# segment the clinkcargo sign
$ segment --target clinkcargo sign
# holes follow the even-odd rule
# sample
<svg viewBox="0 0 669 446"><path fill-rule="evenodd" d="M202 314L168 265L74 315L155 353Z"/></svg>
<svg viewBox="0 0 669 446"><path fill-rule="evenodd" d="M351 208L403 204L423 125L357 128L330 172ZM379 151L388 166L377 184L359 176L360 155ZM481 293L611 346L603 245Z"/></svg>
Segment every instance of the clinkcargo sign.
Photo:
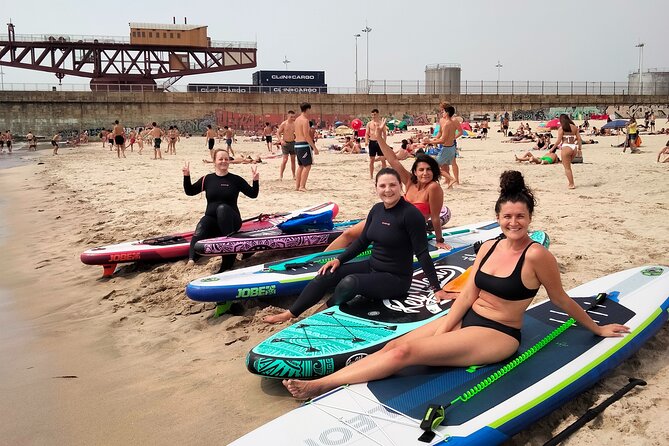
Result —
<svg viewBox="0 0 669 446"><path fill-rule="evenodd" d="M282 87L322 87L326 86L325 79L325 71L258 71L252 74L253 85L261 86Z"/></svg>

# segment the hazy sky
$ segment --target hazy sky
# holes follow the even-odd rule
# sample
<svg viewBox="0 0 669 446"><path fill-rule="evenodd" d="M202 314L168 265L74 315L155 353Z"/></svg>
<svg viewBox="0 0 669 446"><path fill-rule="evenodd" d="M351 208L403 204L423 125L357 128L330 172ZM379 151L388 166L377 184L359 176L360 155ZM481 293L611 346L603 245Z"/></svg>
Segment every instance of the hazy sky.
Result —
<svg viewBox="0 0 669 446"><path fill-rule="evenodd" d="M669 15L669 0L627 1L613 0L549 1L459 1L438 0L334 1L211 1L189 0L84 2L71 0L7 0L0 9L4 35L9 19L15 24L17 34L51 34L129 36L129 22L171 23L174 15L180 24L186 16L189 24L207 25L211 40L258 41L258 68L188 77L178 82L251 83L251 73L257 69L282 70L284 57L288 57L290 70L324 70L330 87L353 87L355 78L355 33L363 34L358 40L358 79L366 78L366 34L361 32L366 23L373 29L369 34L369 78L375 80L423 80L425 64L458 63L462 68L462 81L497 80L497 61L501 61L501 80L625 81L629 72L638 69L639 51L635 44L644 42L643 68L669 68L669 52L666 20ZM5 84L32 82L56 83L55 74L3 67ZM62 82L88 84L88 79L68 76Z"/></svg>

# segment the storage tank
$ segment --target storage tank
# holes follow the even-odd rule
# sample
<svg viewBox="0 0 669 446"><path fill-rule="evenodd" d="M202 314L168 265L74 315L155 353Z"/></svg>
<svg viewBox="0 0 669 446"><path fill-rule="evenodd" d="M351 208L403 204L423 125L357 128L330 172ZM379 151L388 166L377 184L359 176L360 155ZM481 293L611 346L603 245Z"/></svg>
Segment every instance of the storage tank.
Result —
<svg viewBox="0 0 669 446"><path fill-rule="evenodd" d="M425 82L426 86L425 91L426 94L460 94L461 68L459 64L448 64L437 64L427 65L425 68Z"/></svg>
<svg viewBox="0 0 669 446"><path fill-rule="evenodd" d="M629 93L633 95L637 94L648 95L669 95L669 68L663 68L661 69L655 68L642 72L640 76L638 71L633 72L628 75Z"/></svg>

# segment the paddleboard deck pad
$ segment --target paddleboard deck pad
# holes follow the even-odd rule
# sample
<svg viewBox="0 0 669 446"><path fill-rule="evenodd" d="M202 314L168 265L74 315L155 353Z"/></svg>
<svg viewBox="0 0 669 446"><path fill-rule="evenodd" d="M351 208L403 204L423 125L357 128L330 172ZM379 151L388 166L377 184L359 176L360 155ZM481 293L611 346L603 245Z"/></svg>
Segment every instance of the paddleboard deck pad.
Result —
<svg viewBox="0 0 669 446"><path fill-rule="evenodd" d="M502 443L585 391L636 351L663 326L669 314L669 267L653 265L630 269L599 278L570 290L568 294L587 309L597 294L604 292L609 297L588 312L598 324L619 323L629 326L631 332L622 337L602 338L577 325L573 325L532 355L488 385L477 386L516 357L501 363L479 367L462 368L412 367L388 379L338 388L268 423L230 444L240 446L271 442L275 445L301 444L316 445L426 445L417 440L423 432L419 426L429 404L444 405L467 393L471 396L465 401L458 401L446 409L444 421L435 430L437 436L428 444L459 445L494 445ZM568 319L567 315L548 301L530 307L525 314L519 353L527 351ZM468 392L478 386L481 390Z"/></svg>
<svg viewBox="0 0 669 446"><path fill-rule="evenodd" d="M429 282L422 269L414 271L411 287L403 299L370 300L360 296L341 306L334 306L310 316L274 334L251 350L247 357L247 367L250 372L266 377L311 379L330 374L382 348L386 343L446 314L453 301L437 303L429 289ZM454 249L451 253L434 262L436 272L442 286L457 278L473 265L476 256L475 247L471 244ZM533 237L547 244L548 240L543 231L531 233ZM500 233L498 226L496 236Z"/></svg>
<svg viewBox="0 0 669 446"><path fill-rule="evenodd" d="M339 250L318 253L224 272L197 279L189 283L186 288L187 297L197 301L212 302L223 302L231 300L260 297L278 297L299 294L309 281L314 278L319 268L343 251ZM476 241L494 237L500 234L499 225L494 221L487 221L470 225L447 229L443 231L445 239L453 248L468 246ZM430 242L430 254L434 260L445 255L448 251L437 249L434 242ZM366 259L372 251L367 250L352 261L360 261Z"/></svg>
<svg viewBox="0 0 669 446"><path fill-rule="evenodd" d="M103 265L103 276L107 277L113 274L118 264L136 262L157 262L187 258L193 231L179 233L126 242L118 244L92 248L84 252L80 256L82 263L90 265ZM244 221L238 234L271 229L288 219L292 218L310 210L328 208L336 215L338 208L336 204L329 202L291 212L271 214L262 214Z"/></svg>

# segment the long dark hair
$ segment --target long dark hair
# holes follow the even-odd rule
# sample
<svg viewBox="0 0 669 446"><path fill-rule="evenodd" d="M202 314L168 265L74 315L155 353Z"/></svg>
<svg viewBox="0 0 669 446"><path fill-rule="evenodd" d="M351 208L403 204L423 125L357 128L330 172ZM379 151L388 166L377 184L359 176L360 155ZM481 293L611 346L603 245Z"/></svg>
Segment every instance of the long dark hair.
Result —
<svg viewBox="0 0 669 446"><path fill-rule="evenodd" d="M415 173L418 163L424 162L428 164L433 174L433 181L439 182L441 175L439 166L436 160L428 155L422 154L417 154L411 169L411 182L416 185L418 180Z"/></svg>
<svg viewBox="0 0 669 446"><path fill-rule="evenodd" d="M500 177L500 195L495 205L495 213L498 215L501 209L502 204L509 202L515 203L520 202L525 203L528 209L531 218L536 201L532 191L525 183L523 176L519 171L504 171Z"/></svg>
<svg viewBox="0 0 669 446"><path fill-rule="evenodd" d="M566 114L560 114L559 118L560 124L564 132L571 132L571 125L575 125L575 124L570 117Z"/></svg>

